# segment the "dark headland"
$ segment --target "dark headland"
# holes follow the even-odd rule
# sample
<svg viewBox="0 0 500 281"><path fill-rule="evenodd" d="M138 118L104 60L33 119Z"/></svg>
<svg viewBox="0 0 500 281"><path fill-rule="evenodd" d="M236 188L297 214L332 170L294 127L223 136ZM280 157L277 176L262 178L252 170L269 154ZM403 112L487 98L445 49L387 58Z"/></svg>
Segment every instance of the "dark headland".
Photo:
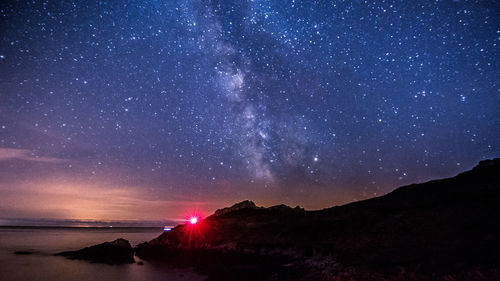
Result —
<svg viewBox="0 0 500 281"><path fill-rule="evenodd" d="M481 161L475 168L454 177L401 187L386 195L362 201L316 211L307 211L282 205L267 208L257 207L252 201L245 201L228 208L222 209L194 225L180 225L149 242L138 245L135 250L136 255L145 260L167 263L171 266L190 267L207 275L209 280L500 280L500 159Z"/></svg>
<svg viewBox="0 0 500 281"><path fill-rule="evenodd" d="M63 252L56 254L71 259L75 259L86 260L90 262L112 264L121 264L134 263L134 251L129 242L124 239L120 238L113 241L100 244L89 247L84 248L80 250Z"/></svg>

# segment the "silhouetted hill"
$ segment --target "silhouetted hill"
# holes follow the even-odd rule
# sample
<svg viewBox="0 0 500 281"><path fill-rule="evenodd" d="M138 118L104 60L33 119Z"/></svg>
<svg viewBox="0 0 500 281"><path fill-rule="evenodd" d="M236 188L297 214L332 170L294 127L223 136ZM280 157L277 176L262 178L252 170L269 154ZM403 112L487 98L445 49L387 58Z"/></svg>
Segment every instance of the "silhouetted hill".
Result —
<svg viewBox="0 0 500 281"><path fill-rule="evenodd" d="M194 266L214 280L309 280L363 280L367 279L392 280L442 280L443 276L458 279L479 280L483 278L499 278L500 248L500 159L483 161L475 168L454 177L401 187L386 195L341 206L315 211L305 211L300 208L291 208L283 205L267 208L257 207L252 201L245 201L221 210L194 225L181 225L151 241L140 245L136 249L136 254L143 259L162 260L178 266Z"/></svg>

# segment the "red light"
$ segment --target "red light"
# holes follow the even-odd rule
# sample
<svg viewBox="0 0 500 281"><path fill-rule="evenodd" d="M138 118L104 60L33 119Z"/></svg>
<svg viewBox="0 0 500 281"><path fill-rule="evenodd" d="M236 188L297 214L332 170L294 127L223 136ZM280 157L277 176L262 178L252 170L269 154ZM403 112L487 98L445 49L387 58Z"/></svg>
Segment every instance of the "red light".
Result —
<svg viewBox="0 0 500 281"><path fill-rule="evenodd" d="M192 224L196 224L198 222L198 218L196 217L191 217L189 220L190 223Z"/></svg>

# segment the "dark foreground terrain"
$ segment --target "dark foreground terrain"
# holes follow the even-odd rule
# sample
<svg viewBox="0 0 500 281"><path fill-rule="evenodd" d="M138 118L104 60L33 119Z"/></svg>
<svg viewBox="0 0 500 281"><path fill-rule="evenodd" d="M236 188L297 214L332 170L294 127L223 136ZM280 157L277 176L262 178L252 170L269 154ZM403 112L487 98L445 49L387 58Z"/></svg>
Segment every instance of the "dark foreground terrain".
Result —
<svg viewBox="0 0 500 281"><path fill-rule="evenodd" d="M194 225L180 225L149 242L138 245L135 250L136 255L143 259L178 267L192 267L196 270L207 275L209 280L455 280L500 280L500 159L482 161L477 167L454 177L401 187L384 196L318 211L305 211L299 207L293 208L283 205L267 208L257 207L252 201L245 201L221 210Z"/></svg>
<svg viewBox="0 0 500 281"><path fill-rule="evenodd" d="M181 225L151 241L140 245L136 249L136 255L147 260L160 260L176 266L191 266L208 275L211 280L422 280L500 280L500 159L482 161L477 167L454 177L401 187L384 196L318 211L307 211L282 205L268 208L258 208L250 201L245 201L228 208L220 210L195 225Z"/></svg>

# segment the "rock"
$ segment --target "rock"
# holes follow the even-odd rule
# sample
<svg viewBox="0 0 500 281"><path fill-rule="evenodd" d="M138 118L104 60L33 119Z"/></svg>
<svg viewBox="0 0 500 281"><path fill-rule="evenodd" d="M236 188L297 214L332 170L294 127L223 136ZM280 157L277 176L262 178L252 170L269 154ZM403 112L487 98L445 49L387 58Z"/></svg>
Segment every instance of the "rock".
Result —
<svg viewBox="0 0 500 281"><path fill-rule="evenodd" d="M257 208L254 202L247 200L240 202L233 205L233 206L221 209L216 210L213 216L218 216L226 214L232 212L244 209L255 209Z"/></svg>
<svg viewBox="0 0 500 281"><path fill-rule="evenodd" d="M111 242L107 242L89 247L83 248L82 250L62 252L55 255L63 256L67 258L72 259L86 260L92 262L98 263L113 264L121 264L134 263L134 253L133 249L128 241L124 239L120 238Z"/></svg>
<svg viewBox="0 0 500 281"><path fill-rule="evenodd" d="M304 208L299 207L301 206L295 206L297 207L293 208L284 204L279 204L281 205L277 205L266 208L269 210L282 211L304 211Z"/></svg>
<svg viewBox="0 0 500 281"><path fill-rule="evenodd" d="M16 255L27 255L34 254L37 252L31 251L17 251L13 253Z"/></svg>
<svg viewBox="0 0 500 281"><path fill-rule="evenodd" d="M278 205L272 206L267 209L271 210L291 210L292 208L284 204L282 204Z"/></svg>
<svg viewBox="0 0 500 281"><path fill-rule="evenodd" d="M480 161L478 165L473 168L473 170L482 169L488 167L496 166L500 165L500 158L495 158L493 159L489 159Z"/></svg>

